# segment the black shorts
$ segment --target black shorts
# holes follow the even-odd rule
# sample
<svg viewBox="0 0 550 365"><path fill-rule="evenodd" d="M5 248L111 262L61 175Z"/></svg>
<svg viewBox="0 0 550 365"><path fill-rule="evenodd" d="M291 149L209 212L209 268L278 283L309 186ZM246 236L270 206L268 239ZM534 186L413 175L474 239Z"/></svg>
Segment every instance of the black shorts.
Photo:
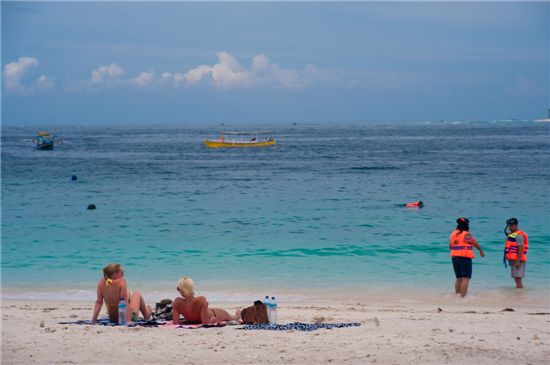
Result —
<svg viewBox="0 0 550 365"><path fill-rule="evenodd" d="M461 257L452 257L452 261L455 274L456 278L471 278L472 274L472 260L471 258Z"/></svg>

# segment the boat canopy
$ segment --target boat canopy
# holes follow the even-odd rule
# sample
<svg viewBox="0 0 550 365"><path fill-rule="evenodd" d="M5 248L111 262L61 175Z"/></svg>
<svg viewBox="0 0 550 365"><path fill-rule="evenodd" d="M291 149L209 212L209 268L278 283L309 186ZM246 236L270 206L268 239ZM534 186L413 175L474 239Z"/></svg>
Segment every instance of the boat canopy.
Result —
<svg viewBox="0 0 550 365"><path fill-rule="evenodd" d="M39 136L50 136L50 133L45 131L38 131L37 134Z"/></svg>

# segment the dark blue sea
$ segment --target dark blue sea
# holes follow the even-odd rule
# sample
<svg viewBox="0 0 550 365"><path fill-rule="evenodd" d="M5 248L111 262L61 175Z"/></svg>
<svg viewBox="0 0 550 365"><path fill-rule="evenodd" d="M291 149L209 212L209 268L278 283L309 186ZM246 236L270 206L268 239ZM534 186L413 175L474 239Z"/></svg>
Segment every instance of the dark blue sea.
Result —
<svg viewBox="0 0 550 365"><path fill-rule="evenodd" d="M92 298L103 266L111 262L122 262L131 288L174 294L179 277L188 276L221 298L240 298L240 293L301 293L304 288L315 291L367 292L374 288L447 294L453 291L454 276L448 250L448 239L458 217L469 217L472 231L486 252L485 258L476 257L470 291L475 295L509 290L514 284L502 262L505 220L515 216L530 239L525 285L530 293L550 293L550 129L544 122L488 122L393 124L288 124L248 126L55 127L2 127L2 231L1 262L2 290L5 298ZM278 144L272 147L253 149L209 149L201 142L226 130L270 129ZM46 129L65 141L52 151L37 151L30 141L38 129ZM399 205L421 199L425 204L424 209L407 209ZM87 210L88 204L96 204L97 210Z"/></svg>

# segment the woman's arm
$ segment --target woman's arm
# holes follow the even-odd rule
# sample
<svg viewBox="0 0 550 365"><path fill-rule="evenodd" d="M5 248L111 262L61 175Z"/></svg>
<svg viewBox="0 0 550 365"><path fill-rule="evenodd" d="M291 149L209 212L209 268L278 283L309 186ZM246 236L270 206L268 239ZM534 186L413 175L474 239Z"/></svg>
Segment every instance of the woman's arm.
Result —
<svg viewBox="0 0 550 365"><path fill-rule="evenodd" d="M183 301L182 299L178 297L179 298L175 298L172 304L172 320L173 324L177 325L182 324L182 323L179 318L180 314L183 314L183 312L180 308L180 306L183 306Z"/></svg>
<svg viewBox="0 0 550 365"><path fill-rule="evenodd" d="M119 279L120 287L120 298L123 299L126 305L126 321L127 323L131 322L131 311L130 304L128 296L127 281L123 278Z"/></svg>
<svg viewBox="0 0 550 365"><path fill-rule="evenodd" d="M97 322L97 318L101 309L103 302L103 296L101 292L101 284L102 280L99 281L97 288L97 296L94 308L92 319L92 323L96 323Z"/></svg>

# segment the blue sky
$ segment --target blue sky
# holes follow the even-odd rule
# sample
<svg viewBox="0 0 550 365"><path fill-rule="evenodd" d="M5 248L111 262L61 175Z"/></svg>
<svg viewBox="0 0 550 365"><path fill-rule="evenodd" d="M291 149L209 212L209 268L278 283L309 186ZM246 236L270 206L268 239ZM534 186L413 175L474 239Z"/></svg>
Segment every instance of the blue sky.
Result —
<svg viewBox="0 0 550 365"><path fill-rule="evenodd" d="M186 2L3 2L2 7L2 125L48 125L55 124L88 125L120 124L253 123L390 121L526 119L544 117L549 106L549 2L350 2L346 3Z"/></svg>

